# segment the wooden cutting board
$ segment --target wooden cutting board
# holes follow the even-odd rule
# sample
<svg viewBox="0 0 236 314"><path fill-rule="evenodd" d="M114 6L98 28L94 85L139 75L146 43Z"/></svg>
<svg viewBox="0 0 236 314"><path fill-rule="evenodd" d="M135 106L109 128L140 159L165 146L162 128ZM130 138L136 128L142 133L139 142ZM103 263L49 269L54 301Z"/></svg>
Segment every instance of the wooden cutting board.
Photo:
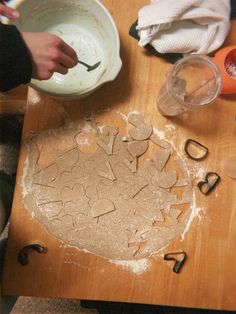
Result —
<svg viewBox="0 0 236 314"><path fill-rule="evenodd" d="M201 166L220 175L221 181L215 192L206 197L196 189L196 202L201 209L200 218L193 221L183 240L177 238L158 254L149 258L150 266L145 272L138 274L116 265L103 258L71 248L63 246L60 241L50 236L41 225L31 218L23 203L21 183L24 165L27 154L25 144L21 148L17 177L3 278L2 291L4 295L23 295L43 297L53 297L121 301L176 306L232 310L236 310L236 204L235 199L236 181L229 178L224 174L222 165L225 158L236 154L236 96L223 96L204 109L171 119L164 118L157 112L156 99L159 88L164 81L166 73L171 65L163 60L149 54L138 46L137 42L128 35L129 26L136 20L138 9L147 3L143 0L132 1L112 0L102 1L112 14L117 24L121 40L121 55L123 62L123 67L116 80L105 85L86 99L69 102L56 100L29 89L27 107L24 124L23 138L30 132L37 132L61 126L64 122L61 112L66 109L72 118L85 108L107 109L108 107L126 114L132 111L138 111L147 121L160 130L165 130L165 125L173 124L177 134L175 142L177 149L181 151L184 141L188 138L193 138L208 147L210 153L207 159L201 162ZM20 249L31 242L37 242L47 246L48 250L47 254L30 254L30 263L26 266L21 266L17 261L17 255ZM163 253L182 250L187 252L188 258L181 272L177 274L172 271L172 262L163 262ZM102 113L102 119L109 121L116 125L116 121L109 110ZM236 32L233 28L227 42L236 45Z"/></svg>

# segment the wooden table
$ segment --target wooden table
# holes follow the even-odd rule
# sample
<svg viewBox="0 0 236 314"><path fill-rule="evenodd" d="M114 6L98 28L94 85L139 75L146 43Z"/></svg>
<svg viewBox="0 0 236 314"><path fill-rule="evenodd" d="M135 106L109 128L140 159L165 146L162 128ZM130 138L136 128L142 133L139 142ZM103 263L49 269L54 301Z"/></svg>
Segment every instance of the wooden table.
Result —
<svg viewBox="0 0 236 314"><path fill-rule="evenodd" d="M150 55L140 48L135 40L128 35L129 26L136 20L138 9L147 2L143 0L129 1L102 0L114 17L120 34L123 67L116 80L105 85L88 98L78 101L68 102L58 101L41 94L35 102L35 91L29 89L27 110L25 116L23 136L31 131L37 132L62 125L63 121L60 108L64 107L72 117L85 108L109 108L126 113L136 110L140 112L153 126L164 130L165 124L173 124L177 131L176 146L179 150L186 138L194 138L208 147L210 152L209 157L200 164L210 171L215 171L223 178L215 193L205 197L196 188L197 202L198 206L204 208L200 219L194 220L183 241L177 238L159 254L150 257L151 267L145 272L138 275L111 263L106 259L90 254L81 252L74 248L64 247L61 242L49 236L42 226L31 218L24 206L20 184L23 173L23 167L27 152L25 146L21 148L17 178L3 280L3 295L21 295L135 302L164 305L215 309L236 310L236 204L235 199L236 181L226 177L221 164L226 156L236 155L236 124L235 120L236 110L236 96L221 97L208 107L170 120L161 116L156 109L156 98L158 90L165 78L166 71L172 66L161 59ZM36 241L47 245L48 251L44 256L32 254L30 264L23 268L17 261L17 252L30 241ZM181 274L175 274L172 270L172 264L163 261L163 252L185 250L189 255ZM236 43L235 27L228 39L228 43ZM103 119L109 120L110 112L103 112Z"/></svg>
<svg viewBox="0 0 236 314"><path fill-rule="evenodd" d="M26 107L27 99L27 93L28 87L26 86L20 86L8 92L2 93L0 93L0 114L7 115L24 115Z"/></svg>

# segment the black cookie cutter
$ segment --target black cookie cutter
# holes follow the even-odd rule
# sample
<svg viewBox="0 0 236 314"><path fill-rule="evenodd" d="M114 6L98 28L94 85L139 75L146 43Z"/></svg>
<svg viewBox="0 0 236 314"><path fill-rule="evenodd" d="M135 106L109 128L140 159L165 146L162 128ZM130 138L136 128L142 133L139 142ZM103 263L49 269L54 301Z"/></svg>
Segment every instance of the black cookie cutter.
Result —
<svg viewBox="0 0 236 314"><path fill-rule="evenodd" d="M175 261L174 268L173 266L173 270L175 273L179 273L185 262L187 257L187 254L183 251L181 252L168 253L164 255L164 260L173 261L171 260Z"/></svg>
<svg viewBox="0 0 236 314"><path fill-rule="evenodd" d="M29 251L35 251L41 254L47 252L47 248L44 247L38 244L30 244L22 248L18 254L18 262L22 265L24 266L28 264L29 262L28 255Z"/></svg>
<svg viewBox="0 0 236 314"><path fill-rule="evenodd" d="M201 192L205 195L207 195L214 190L217 185L218 185L221 178L217 173L213 172L208 172L205 177L205 180L203 181L198 182L197 186Z"/></svg>
<svg viewBox="0 0 236 314"><path fill-rule="evenodd" d="M188 158L199 161L204 159L208 154L208 148L203 145L195 140L191 139L187 139L184 145L184 151ZM203 152L203 155L199 156L201 157L194 156L194 155L190 153L189 148L192 144L193 145L197 147L197 148Z"/></svg>

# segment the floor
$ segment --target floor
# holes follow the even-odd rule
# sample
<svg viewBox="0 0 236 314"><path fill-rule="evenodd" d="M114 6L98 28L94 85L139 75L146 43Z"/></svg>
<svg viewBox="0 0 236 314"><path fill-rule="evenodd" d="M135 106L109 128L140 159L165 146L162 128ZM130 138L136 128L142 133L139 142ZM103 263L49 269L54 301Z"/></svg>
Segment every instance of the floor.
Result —
<svg viewBox="0 0 236 314"><path fill-rule="evenodd" d="M48 314L62 314L66 313L75 314L73 313L82 314L97 314L99 311L91 309L86 309L82 308L79 301L75 300L70 300L48 299L37 298L25 297L20 297L11 312L11 314L43 314L41 313Z"/></svg>
<svg viewBox="0 0 236 314"><path fill-rule="evenodd" d="M234 312L219 311L203 310L180 308L176 308L156 306L128 304L121 303L103 302L86 302L84 301L80 302L76 300L55 300L37 298L21 297L17 302L15 306L11 312L11 314L41 314L45 313L50 314L62 314L66 313L75 314L73 313L82 314L149 314L229 314ZM94 307L97 307L98 310L95 310Z"/></svg>

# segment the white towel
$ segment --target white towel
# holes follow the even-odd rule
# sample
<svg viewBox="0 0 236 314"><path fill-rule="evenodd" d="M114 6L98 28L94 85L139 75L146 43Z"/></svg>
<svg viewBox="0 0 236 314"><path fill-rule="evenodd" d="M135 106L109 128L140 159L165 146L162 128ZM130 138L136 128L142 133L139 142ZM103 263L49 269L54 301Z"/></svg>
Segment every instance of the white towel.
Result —
<svg viewBox="0 0 236 314"><path fill-rule="evenodd" d="M186 54L190 53L207 54L214 51L222 45L230 29L230 0L151 0L151 3L140 9L138 16L138 23L137 28L140 38L139 45L144 46L150 43L159 53L182 53Z"/></svg>

